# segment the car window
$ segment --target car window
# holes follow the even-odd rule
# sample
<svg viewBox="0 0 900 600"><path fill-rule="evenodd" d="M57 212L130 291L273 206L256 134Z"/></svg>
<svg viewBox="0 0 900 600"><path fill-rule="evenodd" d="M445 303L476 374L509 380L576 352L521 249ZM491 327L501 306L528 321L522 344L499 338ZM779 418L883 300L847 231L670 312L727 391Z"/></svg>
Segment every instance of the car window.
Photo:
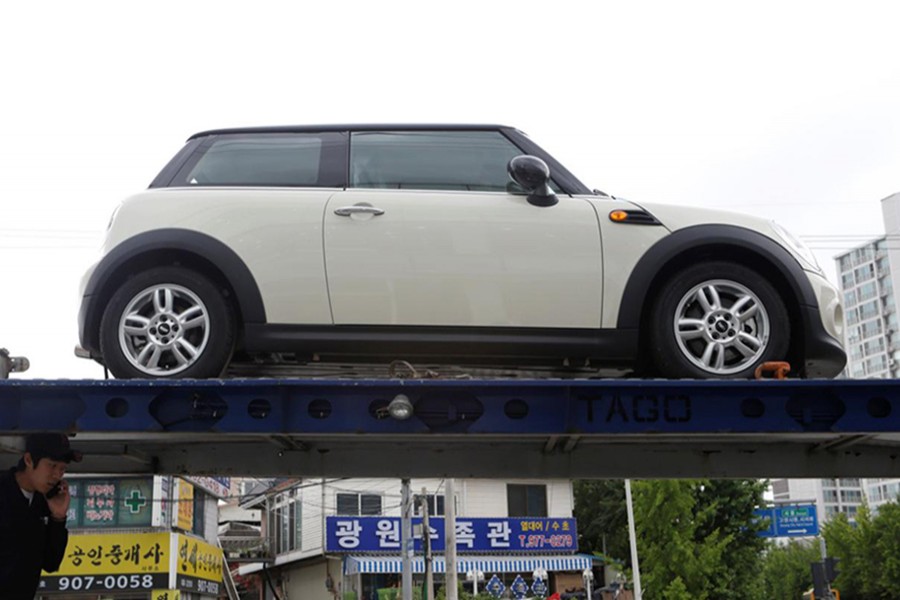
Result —
<svg viewBox="0 0 900 600"><path fill-rule="evenodd" d="M322 159L323 141L319 135L266 135L222 136L214 140L180 183L175 184L197 186L320 186L320 163Z"/></svg>
<svg viewBox="0 0 900 600"><path fill-rule="evenodd" d="M524 153L499 132L489 131L380 131L376 132L355 132L351 135L350 158L350 186L358 188L373 188L486 191L506 191L510 181L506 170L509 159Z"/></svg>

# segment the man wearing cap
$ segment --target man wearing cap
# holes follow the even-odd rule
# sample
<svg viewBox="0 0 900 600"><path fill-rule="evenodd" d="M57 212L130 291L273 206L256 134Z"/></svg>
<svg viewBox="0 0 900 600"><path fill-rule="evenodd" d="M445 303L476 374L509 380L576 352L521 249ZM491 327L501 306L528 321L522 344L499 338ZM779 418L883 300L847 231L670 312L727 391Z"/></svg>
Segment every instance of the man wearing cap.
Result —
<svg viewBox="0 0 900 600"><path fill-rule="evenodd" d="M81 460L81 453L71 448L67 436L59 433L43 433L27 436L25 451L17 466L0 473L0 596L5 600L32 600L39 584L41 569L52 572L58 569L64 555L68 539L66 520L70 499L68 485L63 479L69 462Z"/></svg>

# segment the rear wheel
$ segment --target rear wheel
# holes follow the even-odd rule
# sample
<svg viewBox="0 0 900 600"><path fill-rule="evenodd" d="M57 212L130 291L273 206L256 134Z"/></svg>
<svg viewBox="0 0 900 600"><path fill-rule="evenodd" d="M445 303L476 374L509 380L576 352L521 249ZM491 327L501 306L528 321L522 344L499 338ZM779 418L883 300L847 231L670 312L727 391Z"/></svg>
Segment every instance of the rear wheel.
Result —
<svg viewBox="0 0 900 600"><path fill-rule="evenodd" d="M227 366L234 348L235 328L233 311L221 289L205 276L184 267L168 266L146 270L125 281L113 295L101 319L100 342L104 361L116 378L203 378L220 376Z"/></svg>
<svg viewBox="0 0 900 600"><path fill-rule="evenodd" d="M784 303L775 288L755 271L736 263L718 261L700 263L682 270L671 277L654 303L650 319L650 348L654 363L662 376L684 378L751 378L757 366L767 361L784 359L788 349L790 337L790 324Z"/></svg>

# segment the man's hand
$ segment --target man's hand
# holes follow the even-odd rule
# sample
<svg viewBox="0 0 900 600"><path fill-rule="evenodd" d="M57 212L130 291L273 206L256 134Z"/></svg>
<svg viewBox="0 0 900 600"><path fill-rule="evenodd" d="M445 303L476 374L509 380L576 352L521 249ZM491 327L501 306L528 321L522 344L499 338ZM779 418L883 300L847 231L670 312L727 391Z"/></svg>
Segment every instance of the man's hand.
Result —
<svg viewBox="0 0 900 600"><path fill-rule="evenodd" d="M65 522L71 498L68 483L64 480L60 480L59 485L59 490L53 497L47 498L47 503L51 513L51 517L55 520Z"/></svg>

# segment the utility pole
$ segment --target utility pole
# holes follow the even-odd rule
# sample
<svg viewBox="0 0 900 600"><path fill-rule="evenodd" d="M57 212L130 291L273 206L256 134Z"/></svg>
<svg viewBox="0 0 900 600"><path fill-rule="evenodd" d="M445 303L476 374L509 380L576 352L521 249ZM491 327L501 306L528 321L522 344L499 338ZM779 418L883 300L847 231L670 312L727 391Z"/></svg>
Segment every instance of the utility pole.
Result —
<svg viewBox="0 0 900 600"><path fill-rule="evenodd" d="M412 577L411 560L414 548L412 534L410 483L408 478L401 479L401 551L402 571L401 584L402 600L412 600L413 596L412 591Z"/></svg>
<svg viewBox="0 0 900 600"><path fill-rule="evenodd" d="M427 489L423 487L421 497L423 547L424 555L425 577L425 587L424 600L434 600L432 556L429 520L429 513Z"/></svg>
<svg viewBox="0 0 900 600"><path fill-rule="evenodd" d="M633 571L634 600L642 600L642 595L640 579L640 575L636 537L631 486L631 479L625 479L626 504L629 532L630 548Z"/></svg>
<svg viewBox="0 0 900 600"><path fill-rule="evenodd" d="M456 541L455 530L456 512L454 482L454 478L448 478L445 483L445 572L446 600L458 600L458 589L456 551Z"/></svg>

